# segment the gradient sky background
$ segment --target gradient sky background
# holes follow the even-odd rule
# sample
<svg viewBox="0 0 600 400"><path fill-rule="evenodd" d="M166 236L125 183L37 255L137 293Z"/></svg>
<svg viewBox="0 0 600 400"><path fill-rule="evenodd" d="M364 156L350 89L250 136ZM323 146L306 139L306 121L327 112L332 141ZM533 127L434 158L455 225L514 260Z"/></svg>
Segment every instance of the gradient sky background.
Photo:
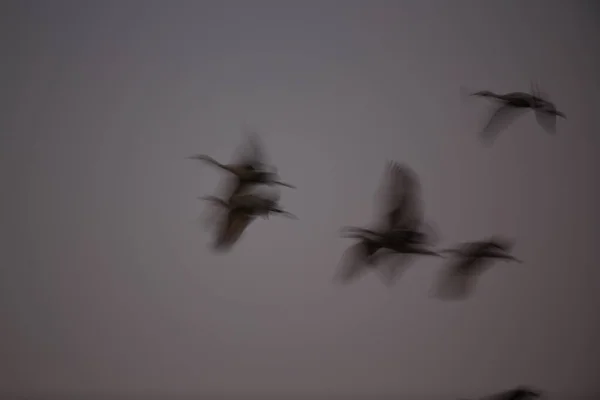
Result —
<svg viewBox="0 0 600 400"><path fill-rule="evenodd" d="M76 394L80 400L96 395L274 395L394 394L435 398L485 395L523 383L560 395L598 393L600 274L597 267L599 170L600 7L592 1L169 1L4 1L1 8L1 126L0 393ZM337 236L340 226L369 224L376 210L375 196L388 158L407 163L420 175L426 216L438 226L443 246L500 233L517 239L513 254L527 261L524 265L500 263L483 276L474 298L464 302L440 302L429 292L442 265L438 260L422 259L390 290L372 273L348 287L331 284L342 252L352 243ZM213 193L224 174L183 157L201 152L228 162L241 142L244 122L259 128L270 158L284 179L299 189L282 191L282 204L301 219L272 218L255 222L230 254L213 254L209 248L211 237L197 220L206 207L196 197ZM460 88L527 92L534 78L569 119L558 123L558 135L546 135L530 113L513 123L490 148L482 147L476 135L488 112L486 100L464 102Z"/></svg>

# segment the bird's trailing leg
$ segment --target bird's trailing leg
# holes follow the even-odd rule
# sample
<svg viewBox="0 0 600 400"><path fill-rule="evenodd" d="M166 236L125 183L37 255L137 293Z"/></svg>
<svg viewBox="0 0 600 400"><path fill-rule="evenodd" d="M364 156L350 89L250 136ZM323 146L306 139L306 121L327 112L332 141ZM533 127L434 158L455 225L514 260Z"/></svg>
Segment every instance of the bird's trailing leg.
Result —
<svg viewBox="0 0 600 400"><path fill-rule="evenodd" d="M372 231L367 229L355 227L343 227L340 231L341 236L347 238L361 238L367 235L370 236L376 236L375 232Z"/></svg>
<svg viewBox="0 0 600 400"><path fill-rule="evenodd" d="M297 188L293 185L279 181L275 181L271 183L274 185L276 185L286 187L294 189L296 189Z"/></svg>
<svg viewBox="0 0 600 400"><path fill-rule="evenodd" d="M199 197L198 199L211 202L226 208L229 208L229 204L223 200L215 196L202 196L204 197Z"/></svg>

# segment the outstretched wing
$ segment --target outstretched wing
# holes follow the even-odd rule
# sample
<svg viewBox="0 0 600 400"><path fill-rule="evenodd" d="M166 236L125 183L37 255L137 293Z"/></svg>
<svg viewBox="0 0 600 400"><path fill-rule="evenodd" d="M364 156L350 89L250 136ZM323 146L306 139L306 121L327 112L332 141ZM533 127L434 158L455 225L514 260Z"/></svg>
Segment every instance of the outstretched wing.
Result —
<svg viewBox="0 0 600 400"><path fill-rule="evenodd" d="M385 184L384 212L382 224L382 230L386 231L397 228L416 229L422 221L422 211L420 207L420 185L417 177L413 170L407 166L396 162L388 162Z"/></svg>
<svg viewBox="0 0 600 400"><path fill-rule="evenodd" d="M478 258L470 257L462 257L458 256L440 274L436 289L436 296L446 300L454 300L465 299L471 294L479 274L477 270L483 265L483 260Z"/></svg>
<svg viewBox="0 0 600 400"><path fill-rule="evenodd" d="M338 270L334 277L334 281L338 281L342 283L349 283L355 280L366 272L367 266L366 266L369 250L364 242L360 242L348 248L345 252L343 256Z"/></svg>
<svg viewBox="0 0 600 400"><path fill-rule="evenodd" d="M484 241L479 242L482 246L487 243L487 248L494 250L498 250L506 252L510 251L514 245L515 241L506 237L495 235Z"/></svg>
<svg viewBox="0 0 600 400"><path fill-rule="evenodd" d="M214 244L214 248L217 250L228 250L238 241L242 234L254 218L245 213L235 209L229 211L226 217L222 221L218 229Z"/></svg>
<svg viewBox="0 0 600 400"><path fill-rule="evenodd" d="M550 103L545 108L550 110L550 113L543 110L536 110L535 113L536 119L538 123L547 133L552 134L556 134L557 116L551 112L556 111L555 106Z"/></svg>
<svg viewBox="0 0 600 400"><path fill-rule="evenodd" d="M531 94L536 97L545 101L550 101L550 98L547 92L546 92L541 89L540 88L538 83L533 81L530 81Z"/></svg>
<svg viewBox="0 0 600 400"><path fill-rule="evenodd" d="M266 166L267 162L263 144L258 133L253 130L251 130L246 127L244 130L244 138L245 142L240 152L239 160L240 164L251 165L253 168L263 170Z"/></svg>
<svg viewBox="0 0 600 400"><path fill-rule="evenodd" d="M480 133L480 137L485 144L492 144L498 134L508 127L515 119L523 114L527 111L527 108L517 108L505 104L500 106L493 112L484 128Z"/></svg>

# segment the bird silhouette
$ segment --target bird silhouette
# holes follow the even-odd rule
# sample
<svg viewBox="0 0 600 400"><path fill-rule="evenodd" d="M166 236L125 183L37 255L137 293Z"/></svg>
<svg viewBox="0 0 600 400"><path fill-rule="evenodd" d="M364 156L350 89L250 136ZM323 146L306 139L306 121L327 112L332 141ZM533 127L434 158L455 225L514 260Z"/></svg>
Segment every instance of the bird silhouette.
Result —
<svg viewBox="0 0 600 400"><path fill-rule="evenodd" d="M243 192L251 186L260 184L265 185L274 185L295 188L293 185L280 181L277 173L274 167L270 166L266 163L263 149L258 134L252 133L247 136L248 144L247 148L242 151L242 154L236 162L228 164L224 164L207 155L199 154L188 157L188 159L193 159L202 161L217 167L233 175L229 181L228 188L221 198L230 199Z"/></svg>
<svg viewBox="0 0 600 400"><path fill-rule="evenodd" d="M488 396L483 397L481 400L530 400L542 397L542 392L523 386L518 387Z"/></svg>
<svg viewBox="0 0 600 400"><path fill-rule="evenodd" d="M293 185L280 181L275 167L267 163L262 144L258 134L251 132L245 135L245 145L237 150L237 155L232 163L226 164L220 163L210 156L202 154L198 154L186 158L191 159L199 160L214 166L229 173L225 183L225 191L218 197L227 201L240 194L248 192L251 188L257 185L280 186L291 188L296 188ZM211 225L222 216L223 208L219 209L213 208L205 222L207 225Z"/></svg>
<svg viewBox="0 0 600 400"><path fill-rule="evenodd" d="M556 129L556 121L557 117L566 118L565 114L557 110L555 105L551 102L543 97L539 90L532 85L532 93L518 92L514 92L503 94L499 94L486 90L471 93L472 96L484 97L500 103L492 114L489 120L481 132L481 138L488 143L492 143L497 134L507 127L516 117L530 109L535 112L537 122L545 130L550 133L555 133Z"/></svg>
<svg viewBox="0 0 600 400"><path fill-rule="evenodd" d="M222 219L217 227L217 232L214 247L217 250L226 250L231 248L240 238L242 234L253 220L260 216L267 218L272 214L277 214L294 219L298 219L295 215L283 210L278 204L278 196L268 196L256 194L240 194L235 196L228 201L214 196L207 196L199 198L218 205L225 209L227 213Z"/></svg>
<svg viewBox="0 0 600 400"><path fill-rule="evenodd" d="M337 277L344 282L353 280L367 268L378 268L378 259L385 255L397 254L404 255L421 255L442 256L427 247L432 237L423 230L422 211L419 205L419 185L415 174L410 168L396 162L388 162L384 182L385 186L384 209L378 225L372 229L353 227L345 227L341 229L342 237L355 239L359 241L347 250L349 259L343 267ZM387 277L383 276L389 284L398 272L395 268L389 268ZM380 268L378 272L383 272Z"/></svg>
<svg viewBox="0 0 600 400"><path fill-rule="evenodd" d="M442 298L451 299L465 298L472 292L474 284L483 271L489 267L494 259L499 260L512 261L520 263L523 262L508 253L514 247L512 242L506 239L498 237L493 237L486 240L464 243L454 248L441 251L442 254L451 254L454 256L451 264L442 274L437 291L437 295Z"/></svg>

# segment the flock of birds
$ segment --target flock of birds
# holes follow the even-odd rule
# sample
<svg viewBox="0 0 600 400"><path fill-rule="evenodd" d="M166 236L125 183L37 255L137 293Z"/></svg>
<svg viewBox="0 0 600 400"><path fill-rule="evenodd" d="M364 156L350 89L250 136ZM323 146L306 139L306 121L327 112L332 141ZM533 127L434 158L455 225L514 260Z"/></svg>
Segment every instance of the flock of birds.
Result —
<svg viewBox="0 0 600 400"><path fill-rule="evenodd" d="M437 238L434 231L424 220L420 202L420 187L416 174L407 166L397 162L388 162L385 180L386 193L382 220L373 228L346 227L341 230L342 237L354 239L356 243L348 249L350 261L343 266L336 277L343 282L352 281L364 271L370 269L379 271L387 284L393 282L406 261L415 256L451 257L453 262L443 273L437 294L441 298L463 298L472 292L473 285L479 275L495 260L523 262L510 254L515 242L499 236L461 244L453 248L437 251L433 247ZM274 214L296 219L294 215L284 210L279 203L279 194L265 195L249 190L258 185L281 186L291 188L296 187L280 180L275 168L266 163L257 134L249 135L251 150L235 163L223 164L206 155L195 155L187 158L204 161L230 174L227 191L221 197L209 196L200 198L216 205L222 212L217 213L219 220L216 224L214 248L221 251L230 249L239 239L250 223L258 217L266 218ZM540 125L549 132L555 133L556 117L567 118L564 114L558 111L553 103L543 98L539 91L532 86L532 93L516 92L501 94L485 91L474 92L469 95L491 99L497 103L495 111L481 133L481 137L489 143L506 125L507 120L522 111L533 110ZM539 392L522 387L493 396L497 400L521 400L540 396ZM402 261L393 264L380 262L391 255L402 257Z"/></svg>

